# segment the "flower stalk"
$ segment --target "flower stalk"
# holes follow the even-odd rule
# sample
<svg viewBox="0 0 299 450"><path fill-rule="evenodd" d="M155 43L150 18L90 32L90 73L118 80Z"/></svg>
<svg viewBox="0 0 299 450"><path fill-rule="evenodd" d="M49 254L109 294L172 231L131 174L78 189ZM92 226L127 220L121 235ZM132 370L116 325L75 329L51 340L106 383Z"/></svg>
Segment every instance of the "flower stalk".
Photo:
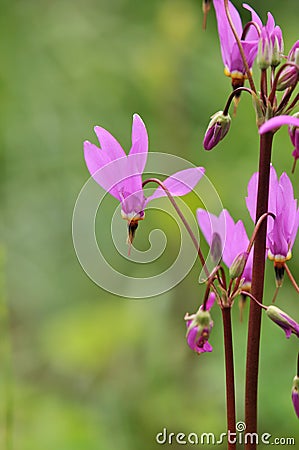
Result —
<svg viewBox="0 0 299 450"><path fill-rule="evenodd" d="M248 329L247 357L246 366L245 410L245 420L248 432L257 433L257 399L258 381L259 359L261 319L261 308L255 303L251 301ZM272 149L273 133L269 132L260 136L260 146L259 171L256 216L256 223L261 216L267 212L268 208L271 153ZM256 298L259 303L263 303L264 278L265 268L266 235L267 229L267 221L263 221L255 240L253 259L252 286L251 290L252 296ZM252 450L256 449L256 444L248 443L245 446L246 450Z"/></svg>

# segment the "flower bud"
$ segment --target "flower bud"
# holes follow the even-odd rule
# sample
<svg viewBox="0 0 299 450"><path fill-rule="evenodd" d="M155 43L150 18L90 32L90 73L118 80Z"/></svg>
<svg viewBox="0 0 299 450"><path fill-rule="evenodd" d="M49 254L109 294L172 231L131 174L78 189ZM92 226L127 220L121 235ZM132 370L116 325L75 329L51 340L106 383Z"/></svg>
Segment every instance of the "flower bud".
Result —
<svg viewBox="0 0 299 450"><path fill-rule="evenodd" d="M263 70L267 69L271 64L273 53L273 49L271 41L267 31L264 27L262 30L260 39L258 44L257 63L259 68Z"/></svg>
<svg viewBox="0 0 299 450"><path fill-rule="evenodd" d="M299 73L299 40L293 46L290 51L287 58L287 62L295 63L298 67L292 66L286 67L280 74L277 84L277 90L282 91L294 85L298 81Z"/></svg>
<svg viewBox="0 0 299 450"><path fill-rule="evenodd" d="M231 119L229 114L225 115L224 116L223 111L219 111L212 116L211 115L211 120L209 124L204 138L203 145L206 150L210 150L218 144L225 136L228 132L230 127Z"/></svg>
<svg viewBox="0 0 299 450"><path fill-rule="evenodd" d="M229 269L229 274L231 279L233 279L237 278L241 276L245 268L246 263L248 258L248 254L247 252L243 252L236 256L232 264Z"/></svg>
<svg viewBox="0 0 299 450"><path fill-rule="evenodd" d="M292 400L295 412L298 418L299 418L299 377L296 375L294 378L293 382L292 391Z"/></svg>
<svg viewBox="0 0 299 450"><path fill-rule="evenodd" d="M283 329L286 335L286 338L289 338L292 333L299 337L299 327L298 323L285 313L277 307L273 305L271 305L267 308L266 313L269 318Z"/></svg>
<svg viewBox="0 0 299 450"><path fill-rule="evenodd" d="M282 36L282 32L280 28L277 25L271 35L272 51L271 67L275 67L279 65L282 59L282 55L284 47L283 39Z"/></svg>

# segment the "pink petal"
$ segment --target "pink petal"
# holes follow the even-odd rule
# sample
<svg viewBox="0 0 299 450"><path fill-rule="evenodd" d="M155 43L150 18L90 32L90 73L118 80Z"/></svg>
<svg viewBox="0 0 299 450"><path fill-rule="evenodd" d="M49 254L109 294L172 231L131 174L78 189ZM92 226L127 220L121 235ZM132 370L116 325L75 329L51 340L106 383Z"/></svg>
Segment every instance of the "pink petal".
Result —
<svg viewBox="0 0 299 450"><path fill-rule="evenodd" d="M299 118L292 116L285 115L281 115L281 116L274 117L270 119L262 125L259 129L259 134L263 134L267 132L275 130L283 125L289 125L297 127L299 127Z"/></svg>
<svg viewBox="0 0 299 450"><path fill-rule="evenodd" d="M182 196L187 194L192 191L204 174L205 170L203 167L198 167L194 168L189 168L178 172L167 178L163 182L164 186L166 187L172 196ZM167 195L164 190L159 186L154 193L147 199L147 203L148 202L156 198L159 198Z"/></svg>
<svg viewBox="0 0 299 450"><path fill-rule="evenodd" d="M218 29L220 43L222 56L223 61L225 66L230 67L231 53L232 49L235 42L235 38L230 28L226 14L223 0L213 0L213 2L216 13ZM229 1L229 11L233 22L237 32L238 36L241 37L242 31L242 23L238 12L236 8Z"/></svg>
<svg viewBox="0 0 299 450"><path fill-rule="evenodd" d="M105 152L110 159L111 160L117 159L126 156L125 152L124 151L118 141L105 129L101 127L97 126L94 129L99 141L101 149Z"/></svg>
<svg viewBox="0 0 299 450"><path fill-rule="evenodd" d="M260 18L252 7L247 4L246 5L244 2L243 7L251 12L251 21L256 22L260 29L262 29L263 25L261 20ZM251 26L246 36L246 40L251 41L249 40L254 40L259 39L259 37L257 31L254 26Z"/></svg>
<svg viewBox="0 0 299 450"><path fill-rule="evenodd" d="M138 114L133 114L132 135L132 146L129 155L134 155L139 154L139 158L135 159L136 167L138 167L139 172L142 173L144 169L146 163L148 150L148 136L146 128L144 123Z"/></svg>

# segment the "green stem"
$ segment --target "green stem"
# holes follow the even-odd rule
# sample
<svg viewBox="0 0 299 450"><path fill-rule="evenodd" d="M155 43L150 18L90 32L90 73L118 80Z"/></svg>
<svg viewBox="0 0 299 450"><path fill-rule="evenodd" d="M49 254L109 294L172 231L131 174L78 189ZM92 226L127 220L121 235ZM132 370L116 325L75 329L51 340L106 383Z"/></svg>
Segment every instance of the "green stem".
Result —
<svg viewBox="0 0 299 450"><path fill-rule="evenodd" d="M251 302L248 329L246 373L245 404L245 413L246 431L250 433L257 433L257 403L258 381L259 358L261 320L261 308L255 302ZM273 137L273 133L266 133L260 137L259 179L258 180L257 204L256 211L256 223L261 216L267 212L268 206L271 154ZM253 259L252 284L251 291L252 296L261 304L263 303L264 277L265 269L266 234L267 230L267 221L263 221L255 240ZM245 450L256 450L256 444L246 443Z"/></svg>

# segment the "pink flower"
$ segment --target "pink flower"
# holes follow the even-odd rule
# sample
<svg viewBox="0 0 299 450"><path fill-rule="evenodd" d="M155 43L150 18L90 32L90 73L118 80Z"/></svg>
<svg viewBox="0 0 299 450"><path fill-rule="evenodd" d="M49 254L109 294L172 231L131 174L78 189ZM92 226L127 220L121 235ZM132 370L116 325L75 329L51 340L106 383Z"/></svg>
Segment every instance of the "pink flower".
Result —
<svg viewBox="0 0 299 450"><path fill-rule="evenodd" d="M291 251L297 234L299 223L299 209L297 209L297 202L294 198L293 188L290 180L286 173L282 174L278 181L277 176L274 166L271 166L270 173L270 184L268 210L276 216L276 219L268 218L267 238L268 258L278 263L282 263L291 258ZM255 173L251 178L248 184L248 195L246 199L247 208L253 221L255 222L258 173Z"/></svg>
<svg viewBox="0 0 299 450"><path fill-rule="evenodd" d="M132 128L132 144L128 157L119 143L108 131L101 127L97 126L94 129L100 144L100 148L88 141L84 141L84 155L87 167L90 173L97 183L118 200L121 202L121 211L122 217L128 221L129 229L129 240L131 243L138 225L138 221L144 219L144 210L147 204L152 200L166 195L165 191L159 186L152 195L146 198L142 188L142 174L146 165L148 149L148 137L146 127L139 115L134 114ZM182 196L190 192L196 185L203 175L205 170L201 166L180 171L167 178L163 182L164 185L173 196Z"/></svg>
<svg viewBox="0 0 299 450"><path fill-rule="evenodd" d="M209 312L214 303L215 299L215 294L211 292L207 301L205 311L202 304L196 314L189 315L188 312L185 316L185 319L187 327L187 342L190 348L199 354L206 352L211 352L213 349L208 340L213 326L213 322Z"/></svg>
<svg viewBox="0 0 299 450"><path fill-rule="evenodd" d="M212 245L213 237L215 233L219 236L222 247L222 259L229 269L237 256L246 252L249 242L245 228L241 220L235 223L228 211L224 209L220 214L219 217L203 209L199 208L197 211L197 219L201 230L206 240L210 246ZM243 289L250 288L252 277L252 267L253 259L252 252L250 252L242 276L244 279Z"/></svg>

